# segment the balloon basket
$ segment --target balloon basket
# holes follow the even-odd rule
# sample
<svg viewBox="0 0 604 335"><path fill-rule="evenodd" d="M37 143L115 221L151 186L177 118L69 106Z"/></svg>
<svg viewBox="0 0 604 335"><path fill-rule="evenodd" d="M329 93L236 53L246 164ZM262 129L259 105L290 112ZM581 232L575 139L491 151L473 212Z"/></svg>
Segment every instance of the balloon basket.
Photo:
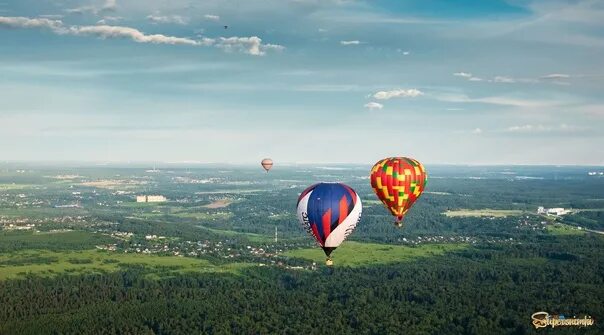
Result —
<svg viewBox="0 0 604 335"><path fill-rule="evenodd" d="M403 223L399 221L395 221L394 223L395 227L399 228L403 227Z"/></svg>
<svg viewBox="0 0 604 335"><path fill-rule="evenodd" d="M326 261L326 266L333 266L333 262L331 258L327 258Z"/></svg>

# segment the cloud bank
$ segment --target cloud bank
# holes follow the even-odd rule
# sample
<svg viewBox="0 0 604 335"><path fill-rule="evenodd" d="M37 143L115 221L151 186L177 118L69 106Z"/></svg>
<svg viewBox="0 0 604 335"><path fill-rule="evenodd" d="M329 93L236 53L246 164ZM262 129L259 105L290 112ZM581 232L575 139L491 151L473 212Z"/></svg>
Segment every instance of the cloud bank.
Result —
<svg viewBox="0 0 604 335"><path fill-rule="evenodd" d="M423 95L424 93L419 90L415 89L396 89L398 90L384 91L380 91L375 93L372 97L379 100L388 100L392 98L405 97L417 97Z"/></svg>
<svg viewBox="0 0 604 335"><path fill-rule="evenodd" d="M45 18L9 17L0 16L0 27L16 29L46 29L60 35L87 36L92 36L104 39L129 39L138 43L166 44L171 45L181 45L215 47L228 52L236 51L256 56L260 56L265 55L267 51L279 51L285 48L280 45L262 43L262 39L256 36L247 37L211 38L194 39L183 37L177 37L160 34L146 34L134 28L122 26L100 25L88 26L66 25L60 20L53 20Z"/></svg>

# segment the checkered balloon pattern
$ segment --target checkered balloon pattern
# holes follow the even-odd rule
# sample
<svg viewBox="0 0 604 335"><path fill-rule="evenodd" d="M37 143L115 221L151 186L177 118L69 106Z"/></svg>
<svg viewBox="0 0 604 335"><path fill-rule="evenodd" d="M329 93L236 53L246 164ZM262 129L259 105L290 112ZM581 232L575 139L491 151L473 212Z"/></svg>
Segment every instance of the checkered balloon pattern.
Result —
<svg viewBox="0 0 604 335"><path fill-rule="evenodd" d="M404 216L410 208L420 196L424 190L427 182L427 174L425 169L421 163L414 159L405 157L390 157L378 161L373 167L370 174L371 186L378 197L396 218L397 225L399 225Z"/></svg>

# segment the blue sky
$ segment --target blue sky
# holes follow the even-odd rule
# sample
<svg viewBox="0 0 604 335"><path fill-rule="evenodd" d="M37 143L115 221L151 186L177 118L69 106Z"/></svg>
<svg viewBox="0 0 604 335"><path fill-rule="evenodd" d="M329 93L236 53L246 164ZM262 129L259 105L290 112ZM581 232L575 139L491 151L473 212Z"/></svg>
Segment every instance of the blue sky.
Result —
<svg viewBox="0 0 604 335"><path fill-rule="evenodd" d="M135 1L131 0L0 0L0 160L41 160L203 162L254 163L267 155L280 163L372 163L382 157L394 155L411 156L425 163L486 164L604 164L604 1L518 1L284 0Z"/></svg>

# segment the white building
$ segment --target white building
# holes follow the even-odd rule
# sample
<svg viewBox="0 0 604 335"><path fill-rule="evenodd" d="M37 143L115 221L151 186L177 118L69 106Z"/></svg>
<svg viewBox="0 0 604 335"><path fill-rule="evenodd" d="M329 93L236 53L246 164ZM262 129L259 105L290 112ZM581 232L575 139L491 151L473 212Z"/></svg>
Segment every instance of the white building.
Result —
<svg viewBox="0 0 604 335"><path fill-rule="evenodd" d="M136 198L137 202L141 203L154 202L166 202L167 200L167 198L161 195L144 195L140 196L137 196Z"/></svg>
<svg viewBox="0 0 604 335"><path fill-rule="evenodd" d="M566 210L563 208L551 208L547 209L547 214L549 216L561 216L570 213L570 210Z"/></svg>
<svg viewBox="0 0 604 335"><path fill-rule="evenodd" d="M543 214L549 216L560 216L565 215L571 213L571 210L567 210L563 208L544 208L543 206L539 206L537 210L537 214Z"/></svg>

